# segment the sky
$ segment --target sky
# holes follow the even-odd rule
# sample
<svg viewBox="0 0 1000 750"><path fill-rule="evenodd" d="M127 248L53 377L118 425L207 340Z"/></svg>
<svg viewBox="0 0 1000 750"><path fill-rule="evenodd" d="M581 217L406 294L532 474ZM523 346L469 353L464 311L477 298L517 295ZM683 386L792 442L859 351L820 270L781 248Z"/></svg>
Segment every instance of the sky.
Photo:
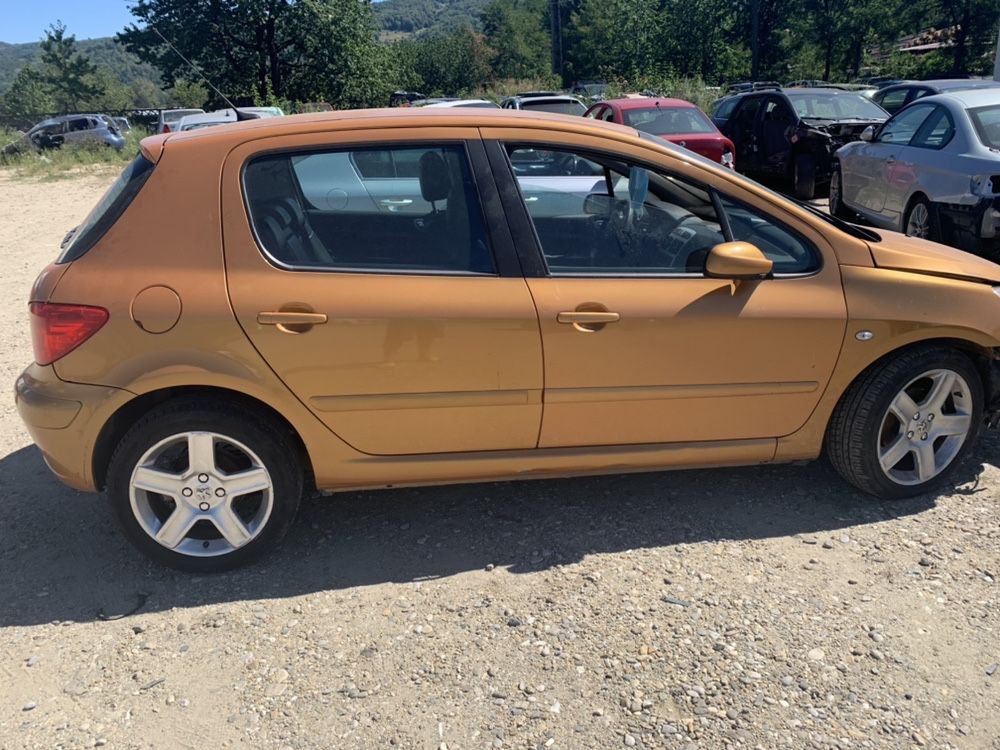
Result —
<svg viewBox="0 0 1000 750"><path fill-rule="evenodd" d="M110 36L123 29L125 25L133 20L127 8L130 3L125 0L12 0L2 3L7 8L0 12L0 41L11 43L38 41L44 36L45 28L60 19L67 27L68 33L75 35L77 39Z"/></svg>

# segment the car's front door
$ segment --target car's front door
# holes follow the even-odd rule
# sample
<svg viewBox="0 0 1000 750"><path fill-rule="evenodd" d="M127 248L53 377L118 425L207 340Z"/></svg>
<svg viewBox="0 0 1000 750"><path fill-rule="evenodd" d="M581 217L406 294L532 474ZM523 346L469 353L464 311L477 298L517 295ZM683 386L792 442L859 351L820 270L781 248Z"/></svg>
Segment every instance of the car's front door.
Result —
<svg viewBox="0 0 1000 750"><path fill-rule="evenodd" d="M761 95L744 97L731 117L726 121L722 132L733 141L736 151L736 162L737 168L740 172L749 173L758 169L759 163L757 151L758 147L756 131L756 123L762 100Z"/></svg>
<svg viewBox="0 0 1000 750"><path fill-rule="evenodd" d="M659 166L668 158L658 152L589 137L575 138L572 144L533 141L531 133L484 128L497 178L515 181L524 200L516 207L533 228L519 246L532 245L542 270L528 281L540 318L545 364L544 412L539 447L546 447L764 439L793 433L807 421L830 378L843 338L847 316L837 263L823 236L793 216L755 208L760 201L728 181L679 160L671 172ZM753 242L775 261L776 278L738 282L709 278L703 273L709 248L731 239ZM540 188L497 163L528 148L553 154L571 153L576 175L581 161L589 161L604 180L577 176Z"/></svg>
<svg viewBox="0 0 1000 750"><path fill-rule="evenodd" d="M773 95L766 98L762 106L759 127L757 165L760 171L779 175L788 174L791 168L791 146L790 135L798 118L785 98Z"/></svg>
<svg viewBox="0 0 1000 750"><path fill-rule="evenodd" d="M841 160L844 196L846 202L869 214L869 218L884 224L892 222L882 216L888 191L893 183L905 178L899 172L896 161L901 149L908 143L932 109L933 105L918 104L907 108L888 120L878 131L873 140L853 149L848 157Z"/></svg>
<svg viewBox="0 0 1000 750"><path fill-rule="evenodd" d="M949 111L940 105L934 105L908 143L900 147L892 171L892 178L887 185L887 195L883 213L902 230L904 226L905 214L911 196L923 185L931 201L943 196L959 196L968 189L968 173L960 163L962 157L958 154L943 152L955 135L955 124Z"/></svg>
<svg viewBox="0 0 1000 750"><path fill-rule="evenodd" d="M531 296L517 265L483 148L476 129L441 128L343 131L258 139L232 151L223 170L223 230L229 293L238 322L267 363L302 402L337 435L359 451L372 454L414 454L534 448L541 416L542 361L537 318Z"/></svg>

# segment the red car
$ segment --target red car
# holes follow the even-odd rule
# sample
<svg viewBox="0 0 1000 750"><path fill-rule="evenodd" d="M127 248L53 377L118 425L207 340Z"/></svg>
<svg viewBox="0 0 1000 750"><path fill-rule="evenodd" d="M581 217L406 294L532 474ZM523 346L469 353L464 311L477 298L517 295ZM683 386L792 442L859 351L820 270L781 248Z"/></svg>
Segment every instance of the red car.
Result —
<svg viewBox="0 0 1000 750"><path fill-rule="evenodd" d="M689 149L729 168L735 168L735 149L733 143L721 133L708 116L695 105L684 100L669 98L638 97L609 100L596 103L585 112L585 117L618 123L655 135Z"/></svg>

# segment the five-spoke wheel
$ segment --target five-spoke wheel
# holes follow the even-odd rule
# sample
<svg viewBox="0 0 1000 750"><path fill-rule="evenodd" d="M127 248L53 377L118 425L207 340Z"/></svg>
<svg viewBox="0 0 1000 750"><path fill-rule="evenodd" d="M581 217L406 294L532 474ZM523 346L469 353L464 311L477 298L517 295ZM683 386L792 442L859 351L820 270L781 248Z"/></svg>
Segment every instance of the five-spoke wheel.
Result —
<svg viewBox="0 0 1000 750"><path fill-rule="evenodd" d="M158 406L125 434L109 465L108 495L128 536L137 547L158 560L182 569L208 572L227 569L246 562L262 553L284 534L297 509L302 491L302 469L290 435L232 403L196 401Z"/></svg>
<svg viewBox="0 0 1000 750"><path fill-rule="evenodd" d="M866 492L884 498L905 497L929 491L945 482L974 442L983 421L984 393L980 374L968 356L958 350L932 345L922 345L910 348L883 360L870 367L848 388L834 412L827 433L826 448L833 465L848 480Z"/></svg>

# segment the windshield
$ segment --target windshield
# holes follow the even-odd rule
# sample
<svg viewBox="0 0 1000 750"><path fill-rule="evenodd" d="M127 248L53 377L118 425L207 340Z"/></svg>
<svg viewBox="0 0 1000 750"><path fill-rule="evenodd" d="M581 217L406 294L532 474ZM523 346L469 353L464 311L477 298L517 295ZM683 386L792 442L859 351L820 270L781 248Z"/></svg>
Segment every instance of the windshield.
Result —
<svg viewBox="0 0 1000 750"><path fill-rule="evenodd" d="M521 103L521 108L524 110L530 109L544 112L565 114L572 115L582 115L586 108L581 103L574 101L554 101L550 100L536 101L532 101L528 100Z"/></svg>
<svg viewBox="0 0 1000 750"><path fill-rule="evenodd" d="M883 120L887 118L886 112L867 98L859 94L851 93L796 93L788 92L787 95L799 117L806 119L827 119L831 120L848 119L872 119Z"/></svg>
<svg viewBox="0 0 1000 750"><path fill-rule="evenodd" d="M716 131L714 126L700 110L693 107L652 107L639 109L623 109L623 118L625 123L639 130L657 135L698 134L714 134Z"/></svg>
<svg viewBox="0 0 1000 750"><path fill-rule="evenodd" d="M453 106L460 108L488 108L495 109L499 106L489 101L485 101L483 102L478 102L462 103Z"/></svg>
<svg viewBox="0 0 1000 750"><path fill-rule="evenodd" d="M56 263L66 263L82 257L115 223L138 193L153 170L154 164L140 154L125 169L79 226L67 235L63 242L62 252Z"/></svg>
<svg viewBox="0 0 1000 750"><path fill-rule="evenodd" d="M992 149L1000 149L1000 105L991 105L983 107L971 109L968 112L980 139L985 146Z"/></svg>

